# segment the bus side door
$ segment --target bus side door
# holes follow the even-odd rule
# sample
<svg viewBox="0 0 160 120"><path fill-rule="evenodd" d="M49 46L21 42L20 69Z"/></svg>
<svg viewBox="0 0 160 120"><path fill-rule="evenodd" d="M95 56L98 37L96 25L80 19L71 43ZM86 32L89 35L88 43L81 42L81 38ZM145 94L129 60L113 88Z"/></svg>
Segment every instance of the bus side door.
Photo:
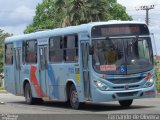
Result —
<svg viewBox="0 0 160 120"><path fill-rule="evenodd" d="M81 55L82 61L81 59L82 63L81 62L82 66L82 72L83 78L82 76L83 80L84 92L84 94L86 100L90 100L91 98L90 82L89 67L89 62L88 64L89 60L89 42L87 41L81 41L81 51L82 51Z"/></svg>
<svg viewBox="0 0 160 120"><path fill-rule="evenodd" d="M21 68L22 54L22 49L20 48L15 48L15 49L14 53L15 51L14 57L15 55L14 59L15 57L15 75L14 73L15 77L15 80L16 94L22 94L22 85L21 76L22 72L21 74Z"/></svg>
<svg viewBox="0 0 160 120"><path fill-rule="evenodd" d="M47 67L48 55L48 51L47 46L43 45L44 46L39 46L39 76L40 86L42 91L41 92L42 97L47 97L44 95L46 95L48 91L47 92L48 87L47 80Z"/></svg>

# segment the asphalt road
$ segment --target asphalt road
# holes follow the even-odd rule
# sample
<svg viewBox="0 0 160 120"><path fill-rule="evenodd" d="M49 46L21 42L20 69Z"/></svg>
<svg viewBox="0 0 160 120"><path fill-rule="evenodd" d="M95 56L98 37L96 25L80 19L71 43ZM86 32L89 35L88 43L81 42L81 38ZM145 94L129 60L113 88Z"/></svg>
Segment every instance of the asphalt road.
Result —
<svg viewBox="0 0 160 120"><path fill-rule="evenodd" d="M64 115L68 114L74 116L72 115L77 115L74 117L78 120L80 120L82 115L90 115L91 119L93 120L92 117L92 115L94 119L96 119L95 115L101 114L101 118L103 113L103 115L112 114L160 114L160 98L156 98L144 99L134 100L133 105L129 108L123 108L117 103L119 102L110 102L98 104L89 104L89 103L84 106L83 109L79 110L74 110L70 108L70 106L64 103L56 102L44 102L43 104L35 105L29 105L25 104L24 99L24 97L16 96L13 95L8 93L0 93L0 115L9 114L33 114L42 118L47 114L53 115L54 114L58 114L60 118L61 116L62 118L62 114ZM65 117L65 120L66 120L67 117ZM79 119L76 118L78 117Z"/></svg>

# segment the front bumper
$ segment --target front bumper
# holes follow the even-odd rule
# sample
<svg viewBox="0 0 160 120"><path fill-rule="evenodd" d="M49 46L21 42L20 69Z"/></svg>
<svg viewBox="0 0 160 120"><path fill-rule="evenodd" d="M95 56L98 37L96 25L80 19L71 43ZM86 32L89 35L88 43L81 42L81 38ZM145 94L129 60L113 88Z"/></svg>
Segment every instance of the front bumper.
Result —
<svg viewBox="0 0 160 120"><path fill-rule="evenodd" d="M103 102L112 101L127 100L133 99L148 98L152 98L156 96L156 88L154 84L152 87L146 88L136 89L130 90L114 91L102 91L97 88L96 87L91 90L93 90L92 93L92 102Z"/></svg>

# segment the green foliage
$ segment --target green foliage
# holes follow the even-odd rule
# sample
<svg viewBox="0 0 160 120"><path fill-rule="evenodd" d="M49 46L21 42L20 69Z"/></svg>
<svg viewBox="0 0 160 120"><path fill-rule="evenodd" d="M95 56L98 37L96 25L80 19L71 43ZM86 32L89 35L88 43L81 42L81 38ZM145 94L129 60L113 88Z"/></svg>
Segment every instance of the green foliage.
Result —
<svg viewBox="0 0 160 120"><path fill-rule="evenodd" d="M41 29L52 29L58 27L63 27L73 25L77 25L90 22L99 21L105 21L113 19L122 20L131 20L131 17L127 15L125 7L121 6L123 5L118 4L116 0L43 0L43 2L37 6L36 10L36 14L33 19L33 23L28 26L24 32L27 33L28 33Z"/></svg>
<svg viewBox="0 0 160 120"><path fill-rule="evenodd" d="M24 33L28 33L39 30L44 29L51 29L59 26L59 22L61 17L62 16L58 14L55 10L55 4L54 0L43 0L43 3L42 4L38 4L37 8L36 9L36 14L33 19L33 23L26 27L28 28L24 31Z"/></svg>
<svg viewBox="0 0 160 120"><path fill-rule="evenodd" d="M159 74L158 69L155 70L156 82L156 87L158 92L160 92L160 72Z"/></svg>
<svg viewBox="0 0 160 120"><path fill-rule="evenodd" d="M5 89L0 86L0 90L4 90Z"/></svg>
<svg viewBox="0 0 160 120"><path fill-rule="evenodd" d="M131 16L128 16L126 12L126 8L123 6L117 3L116 3L114 4L113 4L111 9L110 10L110 14L112 15L113 19L118 20L132 20Z"/></svg>
<svg viewBox="0 0 160 120"><path fill-rule="evenodd" d="M0 73L2 73L3 69L3 42L5 38L11 36L9 33L4 33L3 30L0 29Z"/></svg>
<svg viewBox="0 0 160 120"><path fill-rule="evenodd" d="M156 60L154 60L155 70L156 84L157 91L160 93L160 62Z"/></svg>

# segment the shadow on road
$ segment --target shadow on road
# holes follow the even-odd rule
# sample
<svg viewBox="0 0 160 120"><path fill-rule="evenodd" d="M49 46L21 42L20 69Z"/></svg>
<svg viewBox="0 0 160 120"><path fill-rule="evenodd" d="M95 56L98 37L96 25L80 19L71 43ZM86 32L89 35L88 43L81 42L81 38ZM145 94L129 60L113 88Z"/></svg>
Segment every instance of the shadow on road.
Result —
<svg viewBox="0 0 160 120"><path fill-rule="evenodd" d="M111 111L121 110L138 109L153 108L156 106L151 106L135 105L133 104L132 106L128 108L124 108L122 107L117 103L118 104L112 103L103 103L95 104L91 103L87 103L79 110L82 111L87 111L96 112ZM50 109L58 108L62 108L68 110L66 109L71 110L72 110L72 109L68 103L58 102L44 102L41 104L32 105L30 106L35 107L52 108ZM27 105L25 102L8 102L10 103L18 105L22 105L27 106L29 107L30 105Z"/></svg>

